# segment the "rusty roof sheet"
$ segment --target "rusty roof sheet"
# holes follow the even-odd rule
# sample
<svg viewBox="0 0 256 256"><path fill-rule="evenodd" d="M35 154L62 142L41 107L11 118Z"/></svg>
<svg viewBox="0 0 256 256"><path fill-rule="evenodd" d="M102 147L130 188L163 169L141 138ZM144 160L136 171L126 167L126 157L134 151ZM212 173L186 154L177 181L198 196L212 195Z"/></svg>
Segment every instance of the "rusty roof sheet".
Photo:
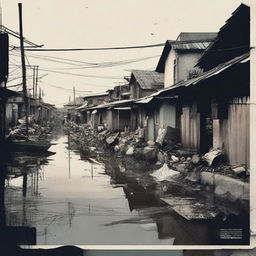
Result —
<svg viewBox="0 0 256 256"><path fill-rule="evenodd" d="M152 90L160 89L164 87L164 74L153 71L137 70L132 70L132 73L142 89L150 90L154 89Z"/></svg>

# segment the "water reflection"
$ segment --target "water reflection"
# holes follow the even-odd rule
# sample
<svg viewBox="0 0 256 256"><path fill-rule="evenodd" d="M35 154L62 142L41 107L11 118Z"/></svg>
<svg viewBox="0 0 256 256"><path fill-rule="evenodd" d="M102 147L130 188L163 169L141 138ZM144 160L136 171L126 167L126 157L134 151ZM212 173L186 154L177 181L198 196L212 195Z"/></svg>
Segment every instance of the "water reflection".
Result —
<svg viewBox="0 0 256 256"><path fill-rule="evenodd" d="M180 187L173 185L171 190L166 183L156 184L141 172L135 172L123 165L121 160L117 161L111 154L103 154L99 152L91 152L87 149L82 151L75 150L67 137L60 137L55 141L56 145L51 148L57 154L45 155L35 155L17 154L5 163L5 171L1 172L1 192L2 205L1 220L2 226L27 227L34 228L35 236L38 244L99 244L103 245L118 244L166 245L177 244L214 244L218 242L213 232L215 223L203 221L187 221L178 215L160 201L160 197L167 193L181 194L185 192ZM25 241L26 244L35 243L35 238L30 241Z"/></svg>
<svg viewBox="0 0 256 256"><path fill-rule="evenodd" d="M8 195L5 188L7 184L8 187L9 179L9 175L10 175L9 171L8 161L12 159L11 155L2 152L0 160L0 243L4 245L29 244L36 244L36 228L31 226L27 225L26 206L23 202L22 207L22 216L19 217L20 221L17 221L17 218L12 219L6 210L5 200ZM27 174L23 174L22 195L26 197L27 187ZM14 176L22 176L22 174L16 172L11 175ZM3 159L2 156L6 156ZM18 222L21 225L17 225Z"/></svg>

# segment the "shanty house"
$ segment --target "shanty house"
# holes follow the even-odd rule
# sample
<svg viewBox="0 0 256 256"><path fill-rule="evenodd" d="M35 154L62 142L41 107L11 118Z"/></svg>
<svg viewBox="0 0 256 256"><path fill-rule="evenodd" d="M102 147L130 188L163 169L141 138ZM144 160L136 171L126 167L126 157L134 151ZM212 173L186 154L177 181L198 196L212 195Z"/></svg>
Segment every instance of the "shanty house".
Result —
<svg viewBox="0 0 256 256"><path fill-rule="evenodd" d="M84 103L84 101L83 97L76 97L74 100L64 105L64 108L66 112L66 117L65 117L67 121L73 121L77 123L79 123L81 122L81 118L79 112L78 113L77 108L81 107Z"/></svg>
<svg viewBox="0 0 256 256"><path fill-rule="evenodd" d="M240 63L229 68L230 72L228 76L222 77L220 83L215 85L217 91L222 83L222 89L218 98L211 102L211 106L208 111L204 108L205 116L211 116L209 133L212 133L212 138L208 143L206 142L210 146L222 148L227 156L230 163L237 164L244 164L249 165L249 127L250 97L250 63L248 57L240 62ZM226 21L225 25L221 27L215 40L200 59L197 66L206 72L220 64L234 61L242 56L249 56L250 48L250 7L242 3L232 14L230 18ZM201 133L205 131L207 126L206 119L201 119L200 127ZM208 147L201 142L201 147Z"/></svg>
<svg viewBox="0 0 256 256"><path fill-rule="evenodd" d="M176 41L168 40L166 43L161 56L157 65L155 73L159 75L162 74L161 78L165 88L167 88L183 80L186 80L194 76L198 73L200 73L199 70L195 70L194 67L204 51L213 40L217 33L210 33L180 33ZM152 101L148 98L137 102L139 117L139 126L146 128L146 140L156 140L160 128L165 129L168 127L174 130L176 135L180 129L180 119L181 107L177 96L174 96L162 98L159 96ZM176 136L178 139L179 135Z"/></svg>
<svg viewBox="0 0 256 256"><path fill-rule="evenodd" d="M249 165L249 126L250 82L250 39L249 35L250 27L250 8L242 4L231 16L220 30L216 38L208 47L206 51L201 57L196 65L202 71L195 76L186 80L182 80L175 84L151 95L152 96L143 100L151 102L153 98L169 98L177 95L180 108L180 135L183 148L187 150L203 153L207 152L212 148L221 148L225 154L230 164L242 164ZM234 31L240 31L235 34Z"/></svg>
<svg viewBox="0 0 256 256"><path fill-rule="evenodd" d="M83 97L83 104L77 108L76 109L77 113L79 113L80 119L82 123L91 123L92 126L96 128L96 127L98 124L98 114L96 110L88 110L91 108L96 106L101 105L105 103L110 102L111 98L110 90L106 92L98 93L87 95Z"/></svg>
<svg viewBox="0 0 256 256"><path fill-rule="evenodd" d="M133 109L133 100L129 99L128 100L124 100L116 101L104 104L89 108L88 109L92 114L93 119L92 120L92 126L96 129L99 127L105 128L110 131L131 131L135 129L136 125L136 116L134 116Z"/></svg>
<svg viewBox="0 0 256 256"><path fill-rule="evenodd" d="M201 71L194 69L194 67L205 50L210 44L213 40L216 37L217 33L209 32L181 32L176 40L167 40L161 56L157 65L156 71L160 73L164 73L164 88L171 86L179 81L184 80L191 78Z"/></svg>
<svg viewBox="0 0 256 256"><path fill-rule="evenodd" d="M153 93L163 88L164 87L163 80L163 75L164 74L153 71L139 70L132 70L132 71L129 84L130 84L131 95L131 99L136 99L144 97Z"/></svg>

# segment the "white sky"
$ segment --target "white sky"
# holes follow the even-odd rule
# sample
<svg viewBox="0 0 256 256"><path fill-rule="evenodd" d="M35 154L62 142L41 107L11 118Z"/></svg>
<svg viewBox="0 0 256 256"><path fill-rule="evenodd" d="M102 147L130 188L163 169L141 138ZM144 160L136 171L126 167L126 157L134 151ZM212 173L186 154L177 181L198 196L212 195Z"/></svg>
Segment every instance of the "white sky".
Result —
<svg viewBox="0 0 256 256"><path fill-rule="evenodd" d="M234 11L240 4L242 0L153 0L75 0L71 1L63 0L1 0L3 25L15 31L19 31L18 16L18 2L23 2L23 16L24 36L29 40L38 44L44 44L44 48L87 48L144 45L162 43L169 39L176 39L180 32L217 32ZM32 57L32 55L46 56L52 56L80 61L98 63L134 59L160 55L162 51L162 47L155 48L124 50L64 52L27 52L27 57L31 65L40 65L38 68L85 75L108 76L121 77L116 79L107 79L66 75L40 70L39 76L47 75L40 79L39 84L44 91L44 101L55 104L59 107L73 97L72 89L75 85L77 91L102 92L125 81L121 78L130 74L128 70L135 69L154 69L157 64L159 57L155 57L144 61L113 67L103 68L83 68L88 65L81 64L77 66L47 61ZM21 82L21 69L13 65L20 65L20 56L14 56L15 51L11 51L10 80L17 78L8 84L12 86ZM32 72L28 69L28 86L32 85ZM19 41L11 37L10 44L18 46ZM79 92L76 96L88 94ZM250 0L242 1L248 4Z"/></svg>

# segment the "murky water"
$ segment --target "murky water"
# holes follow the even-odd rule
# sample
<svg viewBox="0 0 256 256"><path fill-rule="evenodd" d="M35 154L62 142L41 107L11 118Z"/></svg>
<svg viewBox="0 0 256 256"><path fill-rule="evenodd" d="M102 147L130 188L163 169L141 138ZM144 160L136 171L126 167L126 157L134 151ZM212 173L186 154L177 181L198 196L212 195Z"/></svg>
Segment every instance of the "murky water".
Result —
<svg viewBox="0 0 256 256"><path fill-rule="evenodd" d="M49 156L42 156L17 154L7 166L7 178L5 182L5 211L4 215L6 227L30 227L35 228L34 241L26 242L42 245L50 244L55 245L61 244L92 245L160 245L185 244L209 244L214 243L215 235L212 223L187 221L175 213L168 207L160 202L159 198L162 192L162 188L145 181L141 182L137 176L129 173L123 168L115 164L110 158L103 161L100 155L95 154L92 156L69 150L66 136L61 136L49 150L57 153Z"/></svg>

